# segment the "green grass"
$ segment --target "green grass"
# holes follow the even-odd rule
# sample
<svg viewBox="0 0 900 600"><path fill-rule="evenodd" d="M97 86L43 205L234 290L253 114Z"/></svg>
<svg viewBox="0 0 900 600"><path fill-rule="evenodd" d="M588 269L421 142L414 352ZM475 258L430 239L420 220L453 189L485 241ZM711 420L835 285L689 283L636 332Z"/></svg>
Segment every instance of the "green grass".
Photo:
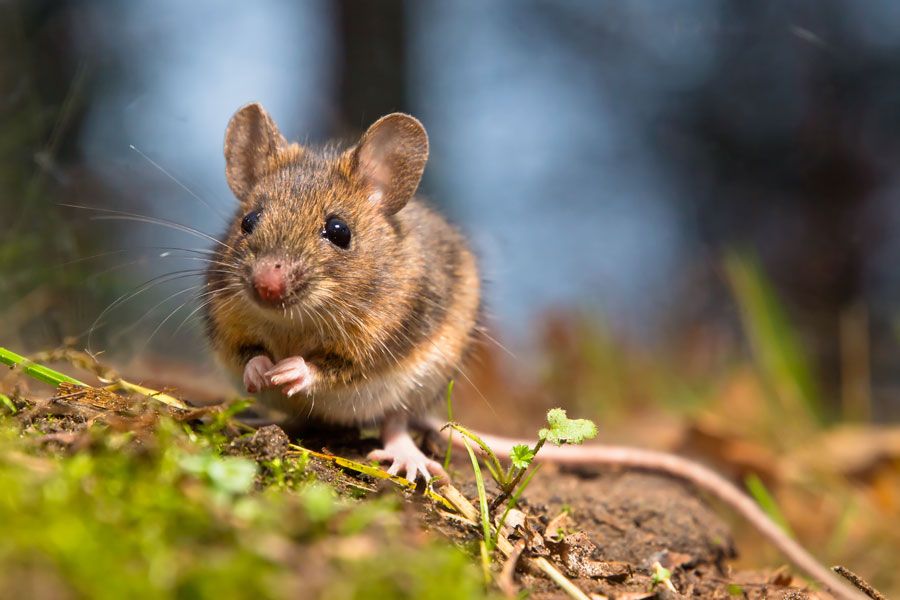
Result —
<svg viewBox="0 0 900 600"><path fill-rule="evenodd" d="M773 408L783 414L815 424L824 423L827 417L810 363L800 343L784 307L758 261L750 254L733 252L725 257L725 271L739 310L744 330L752 349L755 363L770 390L770 399L774 404Z"/></svg>
<svg viewBox="0 0 900 600"><path fill-rule="evenodd" d="M469 556L448 544L406 536L399 499L391 495L362 502L343 497L312 475L303 456L288 456L274 464L259 465L247 458L223 456L217 437L186 430L185 426L163 418L151 432L119 433L98 424L89 431L87 448L72 454L48 453L38 449L39 430L22 435L9 417L0 419L0 579L0 587L13 597L158 598L271 598L302 597L345 598L485 598L482 581ZM54 419L41 423L41 429L54 430ZM354 540L352 548L343 541Z"/></svg>
<svg viewBox="0 0 900 600"><path fill-rule="evenodd" d="M50 385L57 386L63 383L69 383L80 386L86 385L78 380L42 365L33 363L26 358L0 346L0 364L8 366L21 368L23 372L33 378Z"/></svg>

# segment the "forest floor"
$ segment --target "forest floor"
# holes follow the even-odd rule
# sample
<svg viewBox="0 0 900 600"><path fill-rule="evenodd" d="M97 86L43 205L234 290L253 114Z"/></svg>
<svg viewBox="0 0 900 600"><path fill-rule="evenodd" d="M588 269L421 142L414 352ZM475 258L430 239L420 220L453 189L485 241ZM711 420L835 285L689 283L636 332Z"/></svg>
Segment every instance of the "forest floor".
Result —
<svg viewBox="0 0 900 600"><path fill-rule="evenodd" d="M465 453L455 452L450 465L453 486L428 495L380 475L364 458L378 440L356 431L319 429L288 434L274 425L256 429L234 418L241 402L194 409L174 408L140 393L114 393L64 384L56 389L33 381L17 369L0 381L0 532L0 587L6 597L54 598L233 598L383 598L572 597L575 587L590 598L633 600L656 598L828 598L783 566L755 569L731 560L742 550L728 526L694 489L668 477L641 472L543 467L531 481L502 532L520 555L510 560L496 547L486 559L483 529L476 518L443 499L452 490L476 507L479 497L473 467ZM74 353L50 358L66 358L108 380L116 377ZM538 566L546 564L574 587L568 591ZM489 502L499 491L490 480L484 495ZM438 457L444 454L433 440L425 440ZM201 403L226 399L206 396Z"/></svg>

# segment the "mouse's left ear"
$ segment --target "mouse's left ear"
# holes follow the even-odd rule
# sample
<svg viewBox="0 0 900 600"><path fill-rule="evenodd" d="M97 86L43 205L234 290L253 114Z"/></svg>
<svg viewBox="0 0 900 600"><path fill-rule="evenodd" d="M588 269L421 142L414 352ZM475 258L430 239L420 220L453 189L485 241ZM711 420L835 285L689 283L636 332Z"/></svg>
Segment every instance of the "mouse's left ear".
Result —
<svg viewBox="0 0 900 600"><path fill-rule="evenodd" d="M426 164L429 152L428 137L422 124L412 116L400 113L394 113L383 117L370 126L353 152L353 173L363 181L369 192L369 199L378 204L386 214L393 214L402 209L416 192Z"/></svg>

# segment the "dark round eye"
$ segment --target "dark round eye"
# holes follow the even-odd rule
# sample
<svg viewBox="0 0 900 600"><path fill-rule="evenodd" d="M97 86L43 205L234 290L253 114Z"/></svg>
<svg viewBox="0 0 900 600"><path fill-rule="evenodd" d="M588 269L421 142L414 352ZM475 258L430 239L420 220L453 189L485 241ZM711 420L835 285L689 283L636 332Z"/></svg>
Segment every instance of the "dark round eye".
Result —
<svg viewBox="0 0 900 600"><path fill-rule="evenodd" d="M345 222L336 217L331 217L326 222L321 235L332 243L341 248L348 248L351 238L351 230Z"/></svg>
<svg viewBox="0 0 900 600"><path fill-rule="evenodd" d="M258 223L261 215L261 210L255 210L246 214L243 218L241 222L241 228L244 233L249 234L254 230Z"/></svg>

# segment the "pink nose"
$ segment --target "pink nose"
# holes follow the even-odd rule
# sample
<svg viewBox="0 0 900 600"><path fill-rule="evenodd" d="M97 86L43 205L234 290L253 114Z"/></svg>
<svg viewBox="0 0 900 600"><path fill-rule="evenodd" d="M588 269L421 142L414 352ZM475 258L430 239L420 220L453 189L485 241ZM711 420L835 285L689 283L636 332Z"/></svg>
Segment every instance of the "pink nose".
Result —
<svg viewBox="0 0 900 600"><path fill-rule="evenodd" d="M287 290L286 271L285 266L281 263L275 262L273 263L261 263L255 267L252 277L252 282L255 290L259 298L265 302L272 303L277 303L283 300Z"/></svg>

